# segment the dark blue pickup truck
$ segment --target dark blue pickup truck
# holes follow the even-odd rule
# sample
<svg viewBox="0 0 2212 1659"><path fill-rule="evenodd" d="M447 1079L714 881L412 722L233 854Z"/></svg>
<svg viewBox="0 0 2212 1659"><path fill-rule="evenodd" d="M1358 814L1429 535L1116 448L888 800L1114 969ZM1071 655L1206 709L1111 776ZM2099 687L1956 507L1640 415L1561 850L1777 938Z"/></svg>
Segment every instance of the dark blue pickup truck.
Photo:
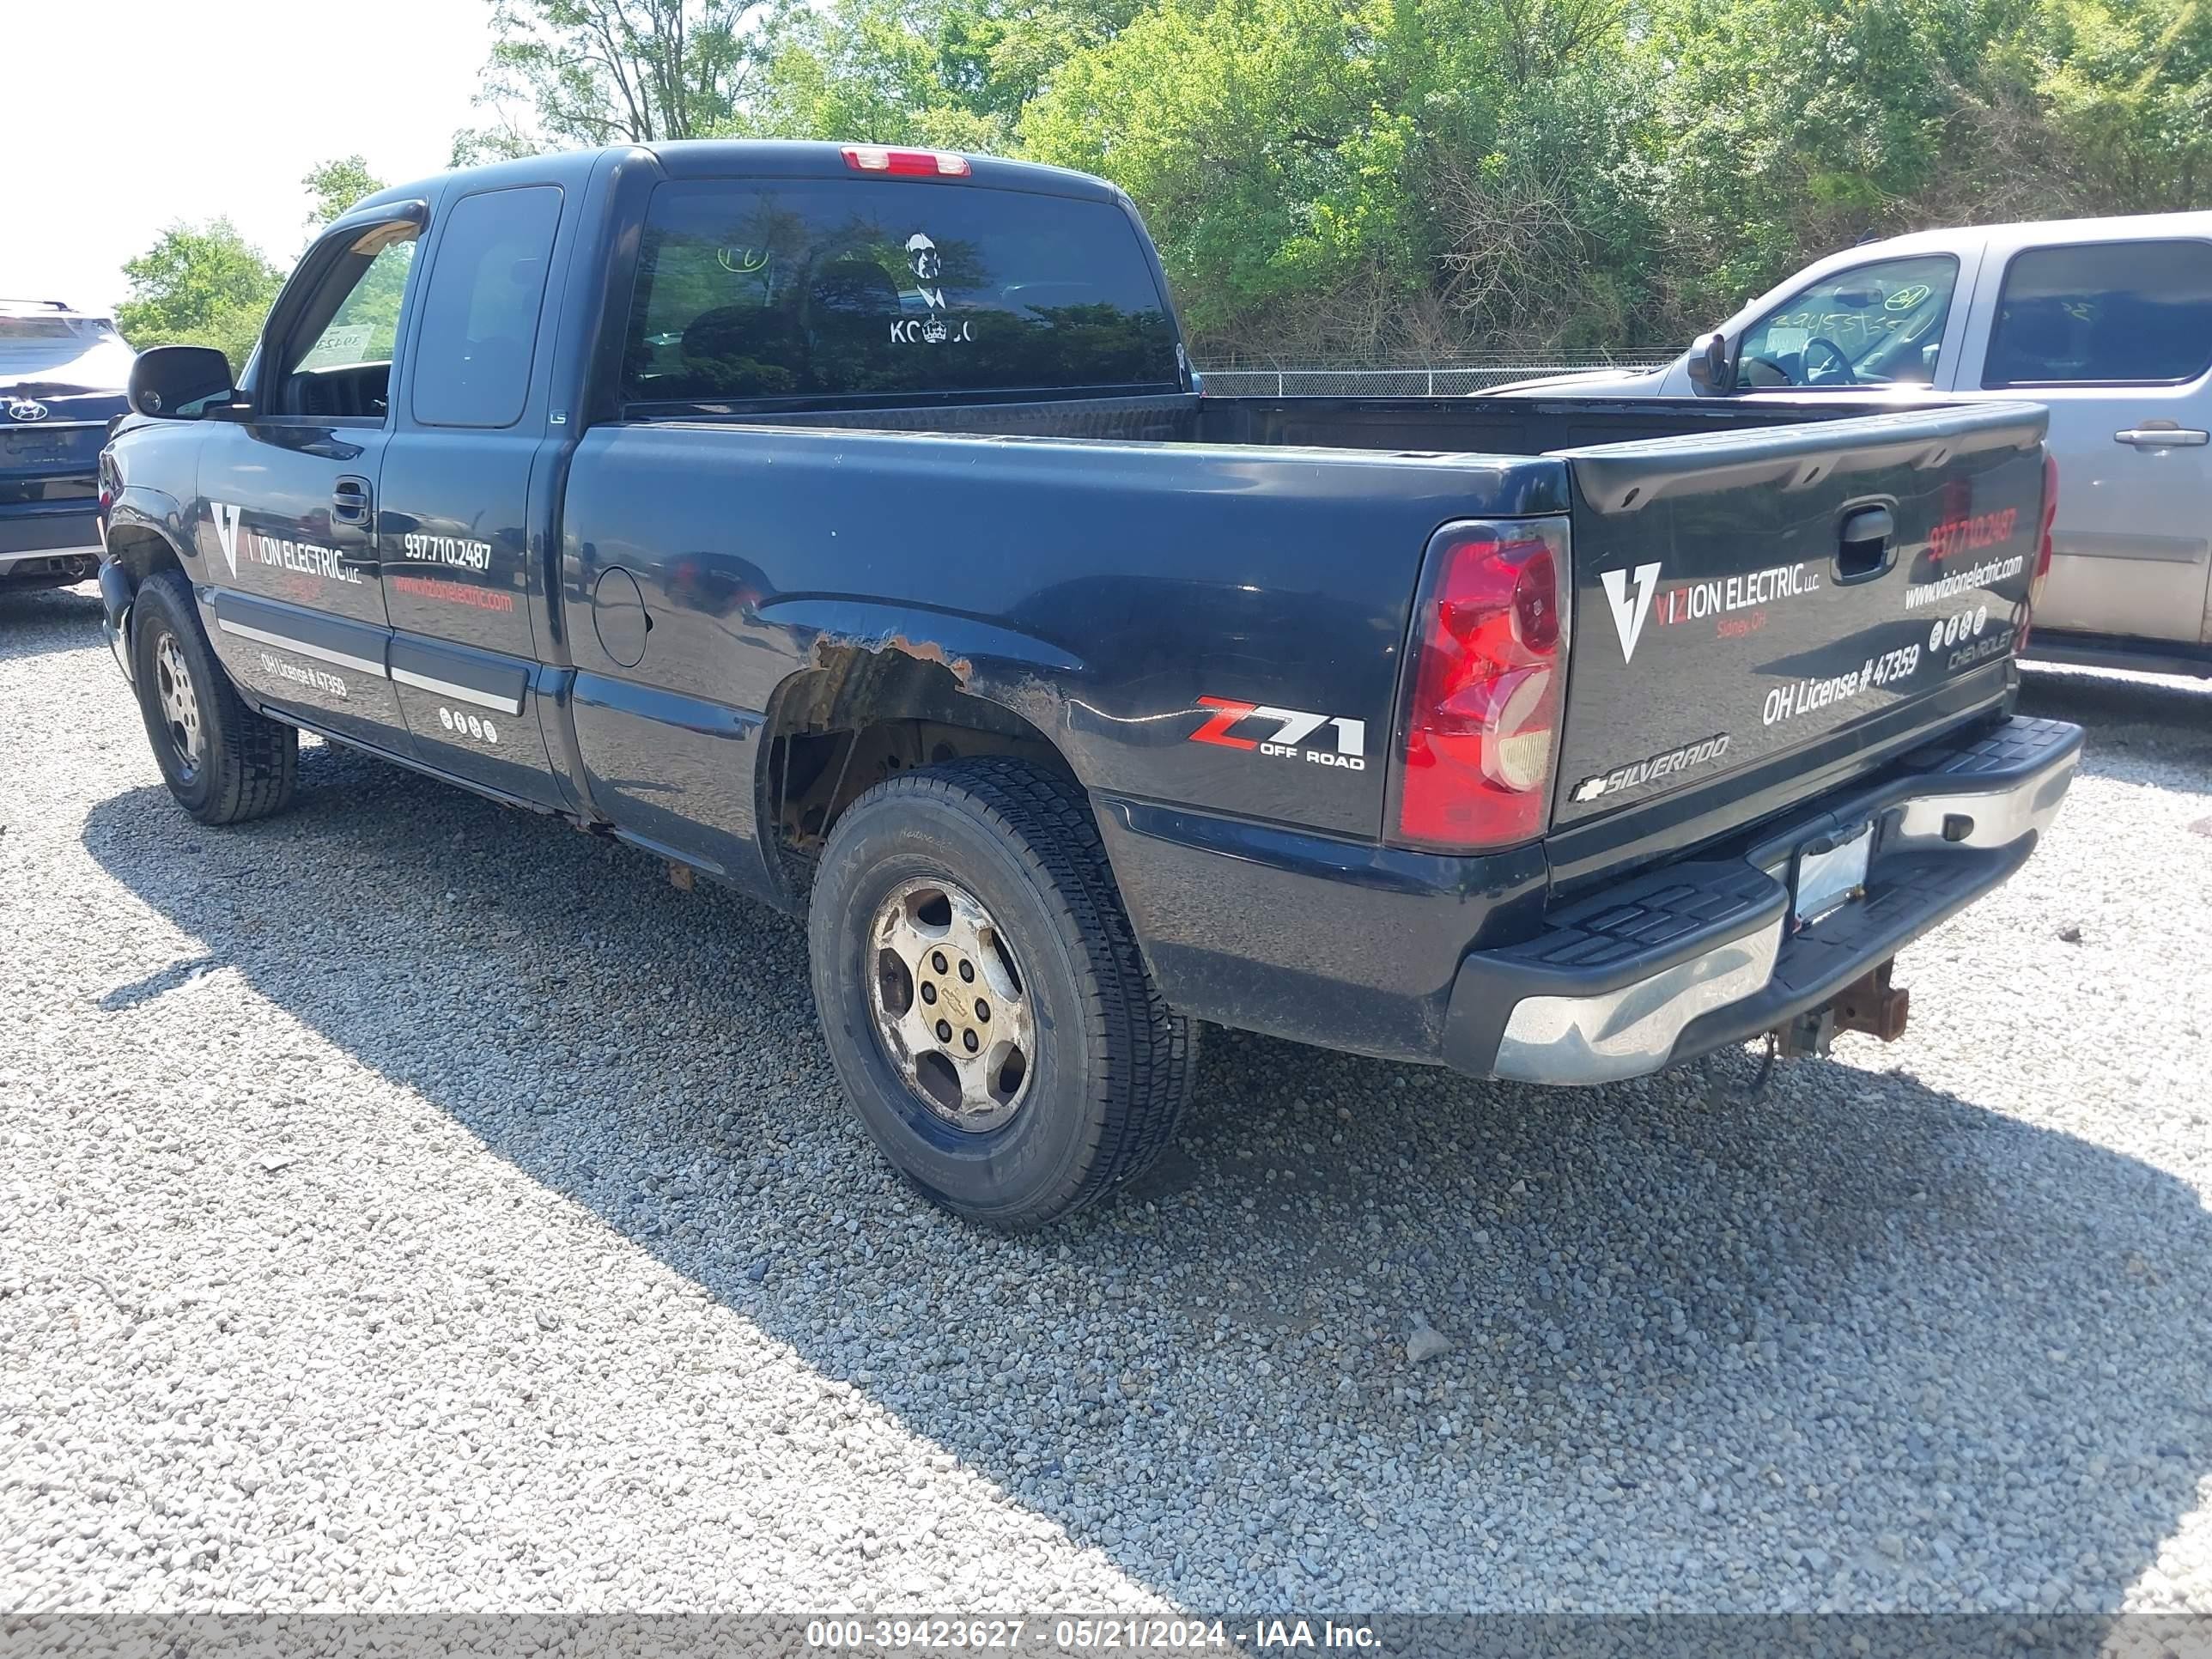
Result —
<svg viewBox="0 0 2212 1659"><path fill-rule="evenodd" d="M809 916L815 989L830 1050L862 1120L902 1173L938 1203L1001 1227L1040 1225L1113 1189L1165 1144L1189 1095L1199 1021L1547 1085L1625 1079L1766 1033L1804 1053L1839 1027L1895 1035L1905 1009L1888 969L1897 950L2014 873L2053 820L2078 756L2079 730L2011 714L2054 499L2037 405L1817 411L1709 403L1208 398L1189 367L1155 253L1126 197L1097 179L984 158L870 147L702 142L514 161L381 192L332 224L302 259L244 372L191 347L145 353L105 463L106 621L172 793L201 822L236 823L286 805L303 728L634 844Z"/></svg>

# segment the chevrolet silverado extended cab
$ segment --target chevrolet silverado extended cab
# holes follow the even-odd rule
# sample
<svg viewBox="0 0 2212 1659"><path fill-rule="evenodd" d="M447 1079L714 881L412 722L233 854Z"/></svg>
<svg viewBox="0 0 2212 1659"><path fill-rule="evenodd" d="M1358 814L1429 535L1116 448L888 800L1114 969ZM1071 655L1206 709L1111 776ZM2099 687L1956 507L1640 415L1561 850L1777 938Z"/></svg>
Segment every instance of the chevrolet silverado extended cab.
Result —
<svg viewBox="0 0 2212 1659"><path fill-rule="evenodd" d="M1836 1027L1895 1030L1894 952L2016 872L2051 822L2077 761L2078 728L2014 716L2015 665L2052 510L2041 408L2021 403L1827 416L1692 399L1561 411L1499 400L1208 398L1194 384L1156 255L1126 197L1096 179L985 158L871 147L700 142L503 163L379 193L334 223L302 258L245 371L192 347L146 352L104 465L106 623L170 791L202 823L237 823L285 805L302 728L611 836L808 916L814 989L830 1053L862 1121L903 1175L939 1204L996 1226L1036 1226L1109 1192L1162 1147L1190 1092L1199 1021L1547 1085L1624 1079L1775 1031L1802 1052Z"/></svg>

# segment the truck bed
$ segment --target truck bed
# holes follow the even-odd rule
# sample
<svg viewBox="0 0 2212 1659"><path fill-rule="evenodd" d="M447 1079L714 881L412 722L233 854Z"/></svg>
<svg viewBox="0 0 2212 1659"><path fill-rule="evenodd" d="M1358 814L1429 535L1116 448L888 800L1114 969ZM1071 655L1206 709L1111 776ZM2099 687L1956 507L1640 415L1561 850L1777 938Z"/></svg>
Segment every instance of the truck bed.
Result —
<svg viewBox="0 0 2212 1659"><path fill-rule="evenodd" d="M1893 406L1870 399L1836 399L1808 408L1709 399L1558 400L1443 398L1174 396L1021 403L994 402L813 410L796 407L717 416L738 423L1126 441L1275 446L1534 456L1561 449L1711 432L1731 432L1887 413Z"/></svg>
<svg viewBox="0 0 2212 1659"><path fill-rule="evenodd" d="M1357 836L1385 830L1380 776L1317 792L1289 774L1222 772L1201 751L1139 741L1147 713L1206 695L1362 715L1384 730L1419 541L1454 518L1571 515L1571 650L1547 856L1559 886L1694 846L1856 776L1997 706L2014 683L2009 644L2027 597L2040 496L2042 410L2029 404L1897 408L1866 399L1783 407L1722 400L1165 397L745 414L627 429L603 475L593 434L579 461L570 539L611 527L642 491L677 494L676 476L702 465L745 477L749 511L750 581L765 595L802 579L811 615L830 594L938 602L1020 622L1096 676L1094 694L1066 717L1106 786ZM1842 520L1862 507L1887 514L1887 540L1867 568L1843 569ZM923 567L849 560L890 537L930 557ZM2006 526L2002 562L1950 544L1992 523ZM729 530L687 521L660 532L694 547ZM820 442L823 427L853 431L854 446ZM1923 607L1946 572L1957 590ZM979 452L975 436L1018 441ZM1249 655L1223 659L1224 636ZM651 484L633 469L650 453Z"/></svg>

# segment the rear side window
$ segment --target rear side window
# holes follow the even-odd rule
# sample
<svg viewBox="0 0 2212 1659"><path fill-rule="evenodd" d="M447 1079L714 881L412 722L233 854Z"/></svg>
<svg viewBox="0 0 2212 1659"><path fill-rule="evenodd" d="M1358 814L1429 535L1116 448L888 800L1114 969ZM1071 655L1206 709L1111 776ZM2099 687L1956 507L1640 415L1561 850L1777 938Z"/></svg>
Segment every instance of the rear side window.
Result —
<svg viewBox="0 0 2212 1659"><path fill-rule="evenodd" d="M2176 383L2193 379L2212 365L2212 243L2176 240L2096 244L2025 251L2013 258L2004 277L1988 349L1984 385L1990 387L2073 383Z"/></svg>
<svg viewBox="0 0 2212 1659"><path fill-rule="evenodd" d="M1175 331L1134 224L1113 204L951 185L855 179L684 182L660 185L649 209L625 344L623 401L635 405L760 404L787 399L871 401L999 392L1050 393L1172 388L1179 384Z"/></svg>
<svg viewBox="0 0 2212 1659"><path fill-rule="evenodd" d="M562 192L547 185L483 192L465 198L448 211L425 298L416 346L410 403L415 420L427 425L501 428L519 420L524 408Z"/></svg>

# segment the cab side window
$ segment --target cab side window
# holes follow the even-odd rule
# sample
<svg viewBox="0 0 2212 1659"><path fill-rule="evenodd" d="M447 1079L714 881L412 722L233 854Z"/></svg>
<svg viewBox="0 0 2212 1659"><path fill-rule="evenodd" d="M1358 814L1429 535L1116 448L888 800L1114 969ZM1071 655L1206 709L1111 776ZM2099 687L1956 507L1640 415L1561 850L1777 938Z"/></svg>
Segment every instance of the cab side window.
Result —
<svg viewBox="0 0 2212 1659"><path fill-rule="evenodd" d="M270 388L262 414L382 422L385 418L399 319L418 233L412 222L395 222L363 231L324 273L284 339L279 341L264 383Z"/></svg>
<svg viewBox="0 0 2212 1659"><path fill-rule="evenodd" d="M1745 331L1738 359L1737 386L1742 389L1853 387L1873 385L1929 384L1933 380L1958 276L1958 260L1945 253L1877 261L1832 274L1801 290Z"/></svg>
<svg viewBox="0 0 2212 1659"><path fill-rule="evenodd" d="M2097 244L2027 250L2014 258L2006 271L1986 356L1984 384L1986 387L2072 384L2177 384L2195 379L2212 365L2212 243L2175 240Z"/></svg>
<svg viewBox="0 0 2212 1659"><path fill-rule="evenodd" d="M482 192L466 197L448 210L425 295L414 353L410 400L413 418L425 425L490 428L510 427L521 416L526 400L552 247L561 211L562 191L545 185Z"/></svg>

